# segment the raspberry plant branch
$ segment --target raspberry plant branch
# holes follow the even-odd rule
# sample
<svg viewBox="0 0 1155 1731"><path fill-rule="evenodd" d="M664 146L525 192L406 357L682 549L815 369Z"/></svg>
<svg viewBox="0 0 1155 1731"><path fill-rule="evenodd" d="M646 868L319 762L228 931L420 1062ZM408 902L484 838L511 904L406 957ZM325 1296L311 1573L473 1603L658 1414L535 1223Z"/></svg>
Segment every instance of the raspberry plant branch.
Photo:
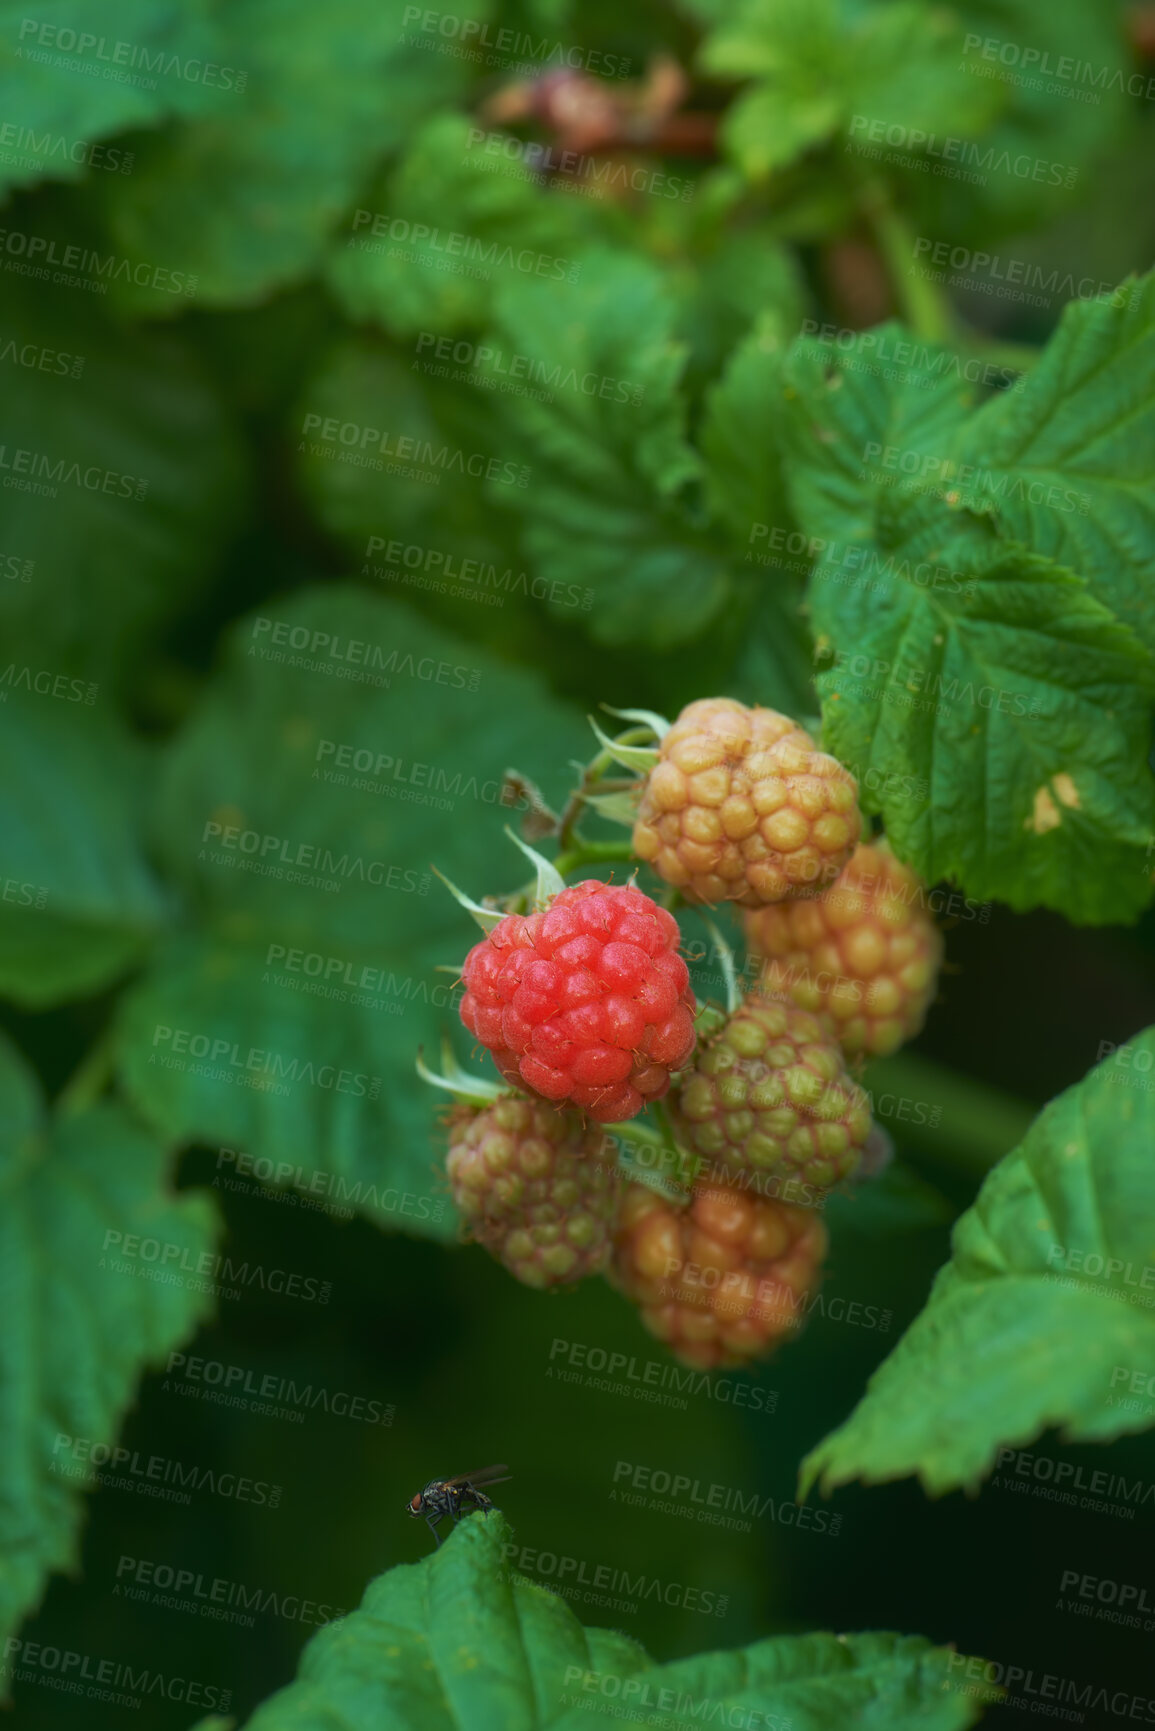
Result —
<svg viewBox="0 0 1155 1731"><path fill-rule="evenodd" d="M927 342L957 344L959 335L950 304L934 282L917 275L915 269L915 236L906 219L895 205L886 187L876 179L871 179L863 186L862 207L885 263L890 281L904 317L914 334Z"/></svg>

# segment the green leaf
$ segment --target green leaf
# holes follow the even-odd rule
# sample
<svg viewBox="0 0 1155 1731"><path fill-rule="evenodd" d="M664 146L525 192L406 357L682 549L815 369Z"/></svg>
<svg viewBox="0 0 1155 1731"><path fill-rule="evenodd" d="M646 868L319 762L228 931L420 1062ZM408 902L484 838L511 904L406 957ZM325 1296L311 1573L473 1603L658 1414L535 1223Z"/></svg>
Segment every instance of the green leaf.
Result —
<svg viewBox="0 0 1155 1731"><path fill-rule="evenodd" d="M92 0L61 0L48 19L16 6L8 7L0 51L0 110L18 135L10 140L12 158L0 165L0 186L20 186L49 177L53 180L114 177L133 172L133 148L123 143L100 148L99 141L122 129L154 125L167 114L206 112L220 106L221 92L205 83L201 68L222 59L216 21L204 0L115 0L117 5L93 6Z"/></svg>
<svg viewBox="0 0 1155 1731"><path fill-rule="evenodd" d="M160 626L212 577L236 517L246 465L234 425L187 346L176 337L117 326L86 302L82 293L29 284L5 275L0 286L0 326L16 352L32 358L6 368L6 389L0 421L0 460L12 485L5 491L5 577L0 584L0 618L9 655L98 682L104 700L109 682L137 675L142 654Z"/></svg>
<svg viewBox="0 0 1155 1731"><path fill-rule="evenodd" d="M974 484L1001 531L1081 573L1096 596L1155 650L1155 413L1155 272L1140 279L1129 278L1112 297L1071 302L1036 368L1017 390L996 395L970 423L956 453L959 463L975 467Z"/></svg>
<svg viewBox="0 0 1155 1731"><path fill-rule="evenodd" d="M8 1298L0 1380L0 1412L5 1440L0 1489L0 1625L5 1638L39 1602L50 1571L75 1568L83 1504L78 1492L97 1480L91 1445L113 1445L141 1372L184 1342L211 1307L198 1281L161 1283L149 1277L156 1265L117 1254L117 1246L136 1234L161 1242L173 1263L193 1266L214 1248L217 1212L204 1193L170 1193L166 1150L119 1108L101 1107L49 1125L33 1078L7 1042L0 1046L0 1182L4 1187L2 1260Z"/></svg>
<svg viewBox="0 0 1155 1731"><path fill-rule="evenodd" d="M480 935L431 873L434 864L474 896L516 889L526 870L502 832L501 777L511 764L541 786L587 750L582 719L546 695L538 680L429 625L417 614L348 586L329 585L273 601L234 629L222 674L168 755L158 805L156 846L163 862L198 914L197 928L164 951L126 1001L120 1031L120 1061L127 1087L143 1111L171 1138L225 1141L280 1165L275 1182L302 1185L325 1202L356 1206L383 1225L446 1236L453 1225L435 1167L444 1145L436 1098L413 1074L417 1049L437 1050L440 1032L456 1024L455 970Z"/></svg>
<svg viewBox="0 0 1155 1731"><path fill-rule="evenodd" d="M846 150L856 151L855 129L862 121L900 122L911 131L968 132L982 125L1000 104L1000 87L967 75L959 65L959 33L956 18L904 0L863 9L831 0L747 0L707 36L700 53L702 68L715 75L758 79L728 110L722 134L732 156L751 179L760 180L791 164L807 150L850 132Z"/></svg>
<svg viewBox="0 0 1155 1731"><path fill-rule="evenodd" d="M529 171L510 173L511 163L470 142L473 124L464 116L444 112L430 119L417 135L409 151L336 242L325 273L343 307L355 322L375 321L399 336L453 331L462 326L480 326L488 316L495 289L521 272L548 281L578 281L583 267L575 251L592 226L594 211L551 197Z"/></svg>
<svg viewBox="0 0 1155 1731"><path fill-rule="evenodd" d="M532 482L524 491L502 488L502 500L525 514L523 542L538 572L553 586L551 608L572 620L568 591L576 585L593 586L597 598L587 620L593 636L605 644L643 643L660 650L684 642L713 620L731 592L726 562L693 517L683 495L701 471L698 458L684 437L684 411L678 389L686 349L673 335L678 311L657 269L639 258L603 251L587 255L579 284L512 281L499 291L496 302L497 340L528 358L527 393L500 399L511 440L533 466Z"/></svg>
<svg viewBox="0 0 1155 1731"><path fill-rule="evenodd" d="M975 1204L954 1226L951 1261L939 1272L926 1307L871 1379L865 1396L845 1424L819 1444L802 1465L803 1487L819 1481L826 1490L854 1478L875 1482L916 1474L930 1494L976 1484L991 1469L998 1446L1025 1444L1049 1426L1061 1426L1065 1441L1101 1441L1145 1427L1150 1419L1130 1412L1125 1389L1132 1373L1155 1373L1155 1325L1151 1313L1155 1276L1155 1172L1150 1153L1155 1130L1155 1031L1147 1030L1046 1107L1021 1144L987 1176Z"/></svg>
<svg viewBox="0 0 1155 1731"><path fill-rule="evenodd" d="M63 697L25 688L18 671L11 680L0 670L0 693L7 699L0 711L0 778L8 801L0 914L0 992L35 1009L100 989L142 956L168 920L168 901L144 858L142 795L146 766L143 751L105 715L87 708L83 681L65 679Z"/></svg>
<svg viewBox="0 0 1155 1731"><path fill-rule="evenodd" d="M644 1714L647 1723L674 1728L691 1720L788 1724L793 1731L951 1731L973 1723L981 1704L952 1686L949 1674L967 1661L920 1638L878 1633L839 1636L815 1634L761 1641L741 1651L707 1654L658 1666L637 1643L614 1631L582 1628L564 1600L512 1571L505 1561L518 1550L500 1513L468 1515L439 1551L420 1564L396 1567L370 1584L360 1609L312 1637L295 1682L268 1700L248 1722L249 1731L312 1731L352 1723L366 1731L395 1731L418 1724L443 1730L580 1731L606 1702Z"/></svg>
<svg viewBox="0 0 1155 1731"><path fill-rule="evenodd" d="M1151 897L1142 851L1155 825L1155 784L1146 766L1152 684L1152 658L1080 575L1015 542L998 540L969 471L959 472L966 398L957 358L907 341L887 325L836 354L822 343L798 342L787 363L785 434L794 507L805 532L822 545L808 591L820 662L824 741L859 774L865 807L882 811L894 849L928 881L955 876L977 900L996 897L1021 910L1044 904L1088 924L1132 918ZM900 790L913 784L926 787L927 799L912 803ZM906 368L883 365L887 354Z"/></svg>
<svg viewBox="0 0 1155 1731"><path fill-rule="evenodd" d="M786 537L794 527L786 497L777 429L781 418L782 366L793 332L774 310L763 314L747 338L734 350L722 377L709 394L699 442L706 462L706 494L712 510L725 523L747 562L752 562L771 528Z"/></svg>
<svg viewBox="0 0 1155 1731"><path fill-rule="evenodd" d="M255 302L276 286L299 280L321 263L329 237L380 159L403 143L424 111L450 96L462 78L460 62L404 44L397 8L384 5L367 15L359 0L330 0L323 8L304 0L234 0L220 15L228 64L244 74L243 91L234 78L229 115L181 123L173 132L143 141L133 175L113 187L101 186L111 235L127 254L157 261L177 258L196 276L199 301L213 305ZM118 297L134 310L160 315L173 312L172 298L132 283Z"/></svg>

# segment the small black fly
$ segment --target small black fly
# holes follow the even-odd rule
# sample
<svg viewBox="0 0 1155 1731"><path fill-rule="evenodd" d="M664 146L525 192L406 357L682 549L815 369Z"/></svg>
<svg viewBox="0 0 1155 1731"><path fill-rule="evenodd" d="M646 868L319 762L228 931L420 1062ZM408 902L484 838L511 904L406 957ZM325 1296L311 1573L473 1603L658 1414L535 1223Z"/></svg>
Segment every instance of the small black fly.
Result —
<svg viewBox="0 0 1155 1731"><path fill-rule="evenodd" d="M494 1506L490 1498L477 1487L482 1485L503 1482L511 1476L506 1465L501 1464L448 1478L433 1480L411 1498L406 1507L408 1513L415 1518L424 1518L439 1546L440 1538L436 1530L437 1524L448 1514L456 1521L464 1511L470 1508L489 1510Z"/></svg>

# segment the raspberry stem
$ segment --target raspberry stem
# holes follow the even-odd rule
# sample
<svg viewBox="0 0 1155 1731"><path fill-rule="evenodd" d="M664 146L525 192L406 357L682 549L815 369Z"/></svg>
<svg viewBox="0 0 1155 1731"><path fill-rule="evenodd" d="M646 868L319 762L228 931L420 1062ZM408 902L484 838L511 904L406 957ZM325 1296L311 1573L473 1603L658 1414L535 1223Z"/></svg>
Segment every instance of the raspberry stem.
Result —
<svg viewBox="0 0 1155 1731"><path fill-rule="evenodd" d="M571 847L557 857L553 863L555 868L562 877L588 865L605 861L621 861L632 862L634 857L630 843L626 841L589 841L574 834Z"/></svg>

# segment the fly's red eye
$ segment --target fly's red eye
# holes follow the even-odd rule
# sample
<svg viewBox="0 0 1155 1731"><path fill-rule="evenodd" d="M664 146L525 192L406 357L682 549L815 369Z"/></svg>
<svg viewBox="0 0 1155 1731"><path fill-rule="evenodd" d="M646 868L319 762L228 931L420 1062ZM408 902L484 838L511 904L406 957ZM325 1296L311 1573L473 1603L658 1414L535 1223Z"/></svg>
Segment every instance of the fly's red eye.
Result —
<svg viewBox="0 0 1155 1731"><path fill-rule="evenodd" d="M411 1498L409 1506L413 1512L419 1512L421 1505L421 1494L417 1493Z"/></svg>

